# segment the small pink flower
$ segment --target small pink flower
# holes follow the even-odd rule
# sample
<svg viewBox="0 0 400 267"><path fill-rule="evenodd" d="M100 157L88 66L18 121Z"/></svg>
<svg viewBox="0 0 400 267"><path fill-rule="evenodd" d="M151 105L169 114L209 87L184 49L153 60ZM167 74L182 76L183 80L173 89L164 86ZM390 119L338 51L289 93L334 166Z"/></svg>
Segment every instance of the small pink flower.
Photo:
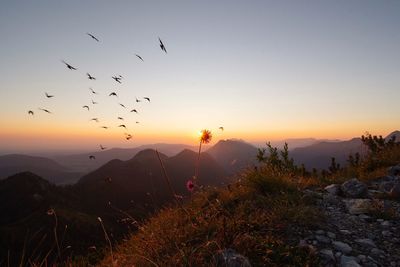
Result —
<svg viewBox="0 0 400 267"><path fill-rule="evenodd" d="M193 184L192 180L188 180L186 184L186 187L188 191L192 192L194 189L194 182Z"/></svg>

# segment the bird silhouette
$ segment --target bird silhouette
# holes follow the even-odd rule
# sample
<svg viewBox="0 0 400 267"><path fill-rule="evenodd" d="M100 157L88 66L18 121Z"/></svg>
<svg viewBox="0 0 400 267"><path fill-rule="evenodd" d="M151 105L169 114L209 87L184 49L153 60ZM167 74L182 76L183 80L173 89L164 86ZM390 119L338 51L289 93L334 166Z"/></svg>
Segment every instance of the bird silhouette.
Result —
<svg viewBox="0 0 400 267"><path fill-rule="evenodd" d="M122 76L118 77L116 76L112 76L112 80L113 79L117 82L121 84L122 82L121 83Z"/></svg>
<svg viewBox="0 0 400 267"><path fill-rule="evenodd" d="M30 115L34 115L34 112L31 110L29 110L28 113Z"/></svg>
<svg viewBox="0 0 400 267"><path fill-rule="evenodd" d="M136 57L137 57L142 61L144 61L142 57L140 55L136 54L135 53Z"/></svg>
<svg viewBox="0 0 400 267"><path fill-rule="evenodd" d="M88 79L92 80L96 80L96 78L92 76L88 73L87 72Z"/></svg>
<svg viewBox="0 0 400 267"><path fill-rule="evenodd" d="M141 99L140 101L137 97L136 100L137 103L141 102Z"/></svg>
<svg viewBox="0 0 400 267"><path fill-rule="evenodd" d="M126 125L122 124L117 127L122 127L126 129L127 129Z"/></svg>
<svg viewBox="0 0 400 267"><path fill-rule="evenodd" d="M95 160L97 158L95 156L91 155L89 157L90 160Z"/></svg>
<svg viewBox="0 0 400 267"><path fill-rule="evenodd" d="M46 109L40 108L38 109L41 110L49 114L52 114L52 112Z"/></svg>
<svg viewBox="0 0 400 267"><path fill-rule="evenodd" d="M114 96L118 97L116 93L114 92L113 92L108 95L110 96Z"/></svg>
<svg viewBox="0 0 400 267"><path fill-rule="evenodd" d="M101 151L102 150L104 150L108 148L104 147L100 144Z"/></svg>
<svg viewBox="0 0 400 267"><path fill-rule="evenodd" d="M89 88L93 94L99 94L96 92L91 88Z"/></svg>
<svg viewBox="0 0 400 267"><path fill-rule="evenodd" d="M93 105L96 104L98 104L98 102L96 102L92 100L91 100Z"/></svg>
<svg viewBox="0 0 400 267"><path fill-rule="evenodd" d="M223 128L222 126L218 128L222 131L224 131L224 127Z"/></svg>
<svg viewBox="0 0 400 267"><path fill-rule="evenodd" d="M69 64L63 60L61 61L66 65L68 69L72 70L76 70L78 69L74 67Z"/></svg>
<svg viewBox="0 0 400 267"><path fill-rule="evenodd" d="M120 120L124 120L124 118L120 117L117 118Z"/></svg>
<svg viewBox="0 0 400 267"><path fill-rule="evenodd" d="M136 120L136 124L139 124L141 122L137 121Z"/></svg>
<svg viewBox="0 0 400 267"><path fill-rule="evenodd" d="M93 35L89 33L86 34L96 41L99 42L99 39L97 38Z"/></svg>
<svg viewBox="0 0 400 267"><path fill-rule="evenodd" d="M47 98L51 98L55 96L53 95L49 95L46 91L45 94Z"/></svg>
<svg viewBox="0 0 400 267"><path fill-rule="evenodd" d="M101 126L101 128L106 129L110 128L106 126Z"/></svg>
<svg viewBox="0 0 400 267"><path fill-rule="evenodd" d="M120 103L119 104L121 107L126 108L126 106Z"/></svg>
<svg viewBox="0 0 400 267"><path fill-rule="evenodd" d="M158 37L160 44L159 45L162 50L166 53L167 53L167 51L165 47L165 46L160 38L161 37Z"/></svg>
<svg viewBox="0 0 400 267"><path fill-rule="evenodd" d="M126 136L126 140L130 140L132 137L132 135L131 134L127 134Z"/></svg>
<svg viewBox="0 0 400 267"><path fill-rule="evenodd" d="M148 97L143 97L143 99L148 100L146 101L150 102L150 98Z"/></svg>
<svg viewBox="0 0 400 267"><path fill-rule="evenodd" d="M129 112L134 112L138 114L138 111L135 109L133 109Z"/></svg>
<svg viewBox="0 0 400 267"><path fill-rule="evenodd" d="M88 112L89 110L89 106L85 105L81 107L83 108L87 108Z"/></svg>
<svg viewBox="0 0 400 267"><path fill-rule="evenodd" d="M89 121L94 121L98 123L99 122L98 118L93 118Z"/></svg>

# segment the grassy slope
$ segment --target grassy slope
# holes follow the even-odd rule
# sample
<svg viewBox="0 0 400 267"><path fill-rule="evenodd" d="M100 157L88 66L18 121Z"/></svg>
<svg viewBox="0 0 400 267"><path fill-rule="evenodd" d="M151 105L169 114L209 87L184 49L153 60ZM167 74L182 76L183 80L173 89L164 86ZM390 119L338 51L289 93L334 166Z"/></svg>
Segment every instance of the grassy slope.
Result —
<svg viewBox="0 0 400 267"><path fill-rule="evenodd" d="M114 252L101 262L99 266L112 266L112 260L115 266L211 266L215 265L214 255L220 250L226 248L232 248L249 258L253 266L307 266L315 264L315 259L308 250L298 247L299 239L295 237L301 228L311 227L319 221L321 217L310 201L304 198L298 189L299 183L286 177L273 177L268 176L269 171L257 169L244 172L237 183L228 187L219 189L208 189L195 193L192 200L183 205L165 208L151 218L135 233L126 241L117 246Z"/></svg>

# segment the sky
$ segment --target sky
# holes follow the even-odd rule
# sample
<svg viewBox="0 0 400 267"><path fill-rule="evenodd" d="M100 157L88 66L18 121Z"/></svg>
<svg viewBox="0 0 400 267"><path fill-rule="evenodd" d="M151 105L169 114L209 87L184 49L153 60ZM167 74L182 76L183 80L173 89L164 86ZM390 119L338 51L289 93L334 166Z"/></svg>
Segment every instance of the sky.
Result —
<svg viewBox="0 0 400 267"><path fill-rule="evenodd" d="M1 0L0 9L0 153L46 150L97 150L99 144L109 147L131 147L148 143L177 143L196 144L199 130L211 129L215 139L239 138L252 142L307 137L337 139L347 139L362 135L365 131L385 135L399 128L400 66L400 1L214 1L100 1L37 1ZM164 41L168 54L164 53L159 47L158 36ZM122 85L112 79L113 75L123 75ZM118 116L123 117L127 130L117 127L120 123ZM60 60L64 60L79 70L69 70ZM47 114L37 108L48 108L54 114ZM91 39L86 33L94 34L101 42ZM88 80L86 72L96 77L96 81ZM123 136L128 132L134 137L128 141ZM113 91L117 92L119 98L107 96ZM89 91L90 86L100 94L94 95ZM56 96L50 99L45 98L45 92ZM99 118L100 123L92 122L90 118ZM84 110L83 105L90 105L90 111ZM28 115L28 110L34 110L35 116ZM128 112L134 108L138 110L139 114ZM134 55L142 55L143 63ZM142 97L151 97L148 104ZM110 126L107 131L99 126ZM93 99L98 105L90 104ZM143 100L137 104L136 98Z"/></svg>

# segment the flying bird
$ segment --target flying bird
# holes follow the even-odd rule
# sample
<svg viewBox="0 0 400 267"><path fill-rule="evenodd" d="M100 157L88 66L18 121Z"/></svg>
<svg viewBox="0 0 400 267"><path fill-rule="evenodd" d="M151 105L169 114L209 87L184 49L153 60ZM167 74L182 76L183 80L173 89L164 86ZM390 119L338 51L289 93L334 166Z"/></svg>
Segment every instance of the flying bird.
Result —
<svg viewBox="0 0 400 267"><path fill-rule="evenodd" d="M91 155L89 157L90 160L95 160L97 158L95 156Z"/></svg>
<svg viewBox="0 0 400 267"><path fill-rule="evenodd" d="M122 127L126 129L127 129L126 125L122 124L117 127Z"/></svg>
<svg viewBox="0 0 400 267"><path fill-rule="evenodd" d="M143 97L143 99L148 100L146 101L150 102L150 98L148 97Z"/></svg>
<svg viewBox="0 0 400 267"><path fill-rule="evenodd" d="M118 117L119 120L125 120L121 117Z"/></svg>
<svg viewBox="0 0 400 267"><path fill-rule="evenodd" d="M160 44L159 44L161 49L166 53L167 53L167 51L165 47L165 46L160 38L161 37L158 37Z"/></svg>
<svg viewBox="0 0 400 267"><path fill-rule="evenodd" d="M97 104L99 103L92 100L92 104Z"/></svg>
<svg viewBox="0 0 400 267"><path fill-rule="evenodd" d="M222 126L218 128L222 131L224 131L224 127L223 128Z"/></svg>
<svg viewBox="0 0 400 267"><path fill-rule="evenodd" d="M41 108L38 109L41 110L49 114L51 114L53 113L49 111L49 110Z"/></svg>
<svg viewBox="0 0 400 267"><path fill-rule="evenodd" d="M135 53L136 57L137 57L142 61L144 61L142 57L140 55L136 54Z"/></svg>
<svg viewBox="0 0 400 267"><path fill-rule="evenodd" d="M89 110L89 106L85 105L81 107L83 108L87 108L88 112Z"/></svg>
<svg viewBox="0 0 400 267"><path fill-rule="evenodd" d="M104 150L108 148L104 147L100 144L101 151L102 150Z"/></svg>
<svg viewBox="0 0 400 267"><path fill-rule="evenodd" d="M49 95L46 91L45 94L47 98L51 98L55 96L53 95Z"/></svg>
<svg viewBox="0 0 400 267"><path fill-rule="evenodd" d="M126 108L126 106L120 103L119 104L121 107Z"/></svg>
<svg viewBox="0 0 400 267"><path fill-rule="evenodd" d="M141 122L137 121L136 120L136 124L139 124Z"/></svg>
<svg viewBox="0 0 400 267"><path fill-rule="evenodd" d="M89 88L93 94L99 94L96 92L91 88Z"/></svg>
<svg viewBox="0 0 400 267"><path fill-rule="evenodd" d="M86 34L96 41L99 42L99 39L97 38L93 35L89 33Z"/></svg>
<svg viewBox="0 0 400 267"><path fill-rule="evenodd" d="M121 83L122 76L116 77L118 76L112 76L113 79L117 82L121 84L122 82Z"/></svg>
<svg viewBox="0 0 400 267"><path fill-rule="evenodd" d="M98 118L93 118L89 121L92 121L99 122Z"/></svg>
<svg viewBox="0 0 400 267"><path fill-rule="evenodd" d="M134 112L138 114L138 111L135 109L133 109L129 112Z"/></svg>
<svg viewBox="0 0 400 267"><path fill-rule="evenodd" d="M141 102L141 99L140 101L137 97L136 100L137 103Z"/></svg>
<svg viewBox="0 0 400 267"><path fill-rule="evenodd" d="M76 70L78 69L74 67L69 64L63 60L61 61L66 65L68 69L72 70Z"/></svg>
<svg viewBox="0 0 400 267"><path fill-rule="evenodd" d="M106 129L110 128L106 126L101 126L101 128Z"/></svg>
<svg viewBox="0 0 400 267"><path fill-rule="evenodd" d="M108 95L110 96L114 96L118 97L116 93L114 92L113 92Z"/></svg>
<svg viewBox="0 0 400 267"><path fill-rule="evenodd" d="M87 72L88 79L92 80L96 80L96 78L92 76L88 73Z"/></svg>
<svg viewBox="0 0 400 267"><path fill-rule="evenodd" d="M126 136L126 140L130 140L132 137L132 135L131 134L127 134Z"/></svg>
<svg viewBox="0 0 400 267"><path fill-rule="evenodd" d="M28 113L30 115L34 115L34 112L31 110L29 110Z"/></svg>

